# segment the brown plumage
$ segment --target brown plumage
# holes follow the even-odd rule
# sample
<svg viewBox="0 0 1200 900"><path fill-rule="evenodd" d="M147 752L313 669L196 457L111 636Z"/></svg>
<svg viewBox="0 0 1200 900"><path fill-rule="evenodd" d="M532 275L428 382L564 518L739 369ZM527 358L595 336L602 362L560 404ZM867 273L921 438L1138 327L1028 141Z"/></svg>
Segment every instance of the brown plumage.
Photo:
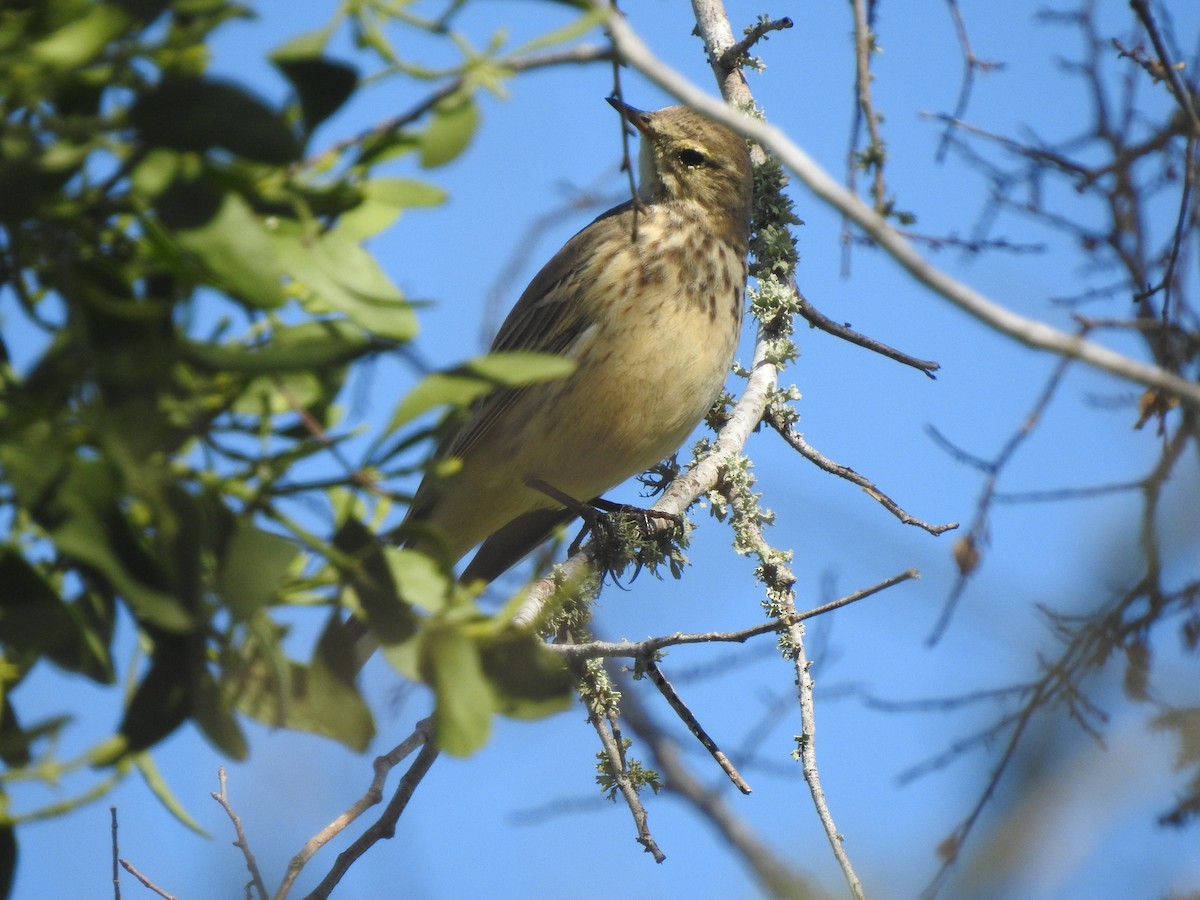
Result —
<svg viewBox="0 0 1200 900"><path fill-rule="evenodd" d="M501 390L485 398L438 450L441 458L457 457L462 467L450 477L424 480L406 522L437 531L454 561L482 544L462 577L492 580L517 562L573 514L526 483L537 479L580 501L589 501L674 452L712 405L729 371L740 334L750 223L752 172L746 143L732 131L683 106L646 112L609 100L641 134L639 203L627 202L603 214L569 240L533 279L501 326L492 351L537 351L565 356L577 364L567 378L512 390Z"/></svg>

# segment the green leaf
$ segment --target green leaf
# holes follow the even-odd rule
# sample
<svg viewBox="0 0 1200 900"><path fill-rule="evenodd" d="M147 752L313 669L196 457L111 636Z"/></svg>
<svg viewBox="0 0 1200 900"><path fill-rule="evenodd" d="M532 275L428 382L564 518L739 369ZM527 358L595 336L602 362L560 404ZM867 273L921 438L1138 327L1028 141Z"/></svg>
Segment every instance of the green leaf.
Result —
<svg viewBox="0 0 1200 900"><path fill-rule="evenodd" d="M4 637L4 644L7 649L31 650L38 655L53 647L61 647L64 643L71 642L74 623L67 606L57 592L43 579L42 575L19 554L8 548L0 548L0 632Z"/></svg>
<svg viewBox="0 0 1200 900"><path fill-rule="evenodd" d="M27 446L16 445L0 446L0 461L23 507L30 509L62 555L88 566L102 574L142 621L170 631L183 632L195 627L192 619L167 587L168 581L161 564L141 546L140 536L119 505L117 487L112 471L101 461L70 458L44 445Z"/></svg>
<svg viewBox="0 0 1200 900"><path fill-rule="evenodd" d="M150 755L146 753L133 754L132 761L152 793L165 809L170 813L182 824L194 832L206 838L211 837L186 810L174 795L159 771Z"/></svg>
<svg viewBox="0 0 1200 900"><path fill-rule="evenodd" d="M307 307L314 312L333 310L343 313L353 322L383 337L401 341L411 339L417 332L416 316L403 296L370 255L354 239L335 230L321 235L303 235L282 227L272 237L284 270L310 294L305 298Z"/></svg>
<svg viewBox="0 0 1200 900"><path fill-rule="evenodd" d="M434 689L437 701L434 716L436 740L439 747L454 756L467 756L483 746L490 734L493 705L493 695L483 670L477 644L462 628L436 628L427 633L422 643L422 666L426 680Z"/></svg>
<svg viewBox="0 0 1200 900"><path fill-rule="evenodd" d="M385 433L390 433L427 411L442 405L465 408L498 387L514 388L565 377L575 370L575 363L567 358L550 354L522 351L504 351L475 358L454 369L427 375L405 395L397 407Z"/></svg>
<svg viewBox="0 0 1200 900"><path fill-rule="evenodd" d="M240 343L219 344L181 343L183 354L195 364L215 372L225 371L250 375L260 374L270 376L279 373L303 372L346 363L361 357L377 348L356 324L342 320L308 321L297 326L277 327L268 342L258 346L250 346Z"/></svg>
<svg viewBox="0 0 1200 900"><path fill-rule="evenodd" d="M358 71L348 65L324 58L272 57L272 61L293 86L299 98L306 132L311 133L324 121L339 109L354 92L358 84Z"/></svg>
<svg viewBox="0 0 1200 900"><path fill-rule="evenodd" d="M354 668L354 648L345 641L340 619L336 616L331 618L317 646L317 652L308 671L307 688L308 711L317 732L333 737L361 752L366 749L375 733L374 721L365 702L346 675Z"/></svg>
<svg viewBox="0 0 1200 900"><path fill-rule="evenodd" d="M593 29L601 23L605 22L612 13L610 7L599 5L593 7L573 21L564 26L546 33L524 44L509 54L512 58L518 58L548 47L569 42ZM580 2L569 5L584 6Z"/></svg>
<svg viewBox="0 0 1200 900"><path fill-rule="evenodd" d="M249 754L248 744L232 710L226 701L221 690L206 668L200 667L190 686L191 701L189 714L205 736L225 757L243 761Z"/></svg>
<svg viewBox="0 0 1200 900"><path fill-rule="evenodd" d="M420 608L430 613L437 613L444 609L454 587L454 583L434 560L424 553L409 548L384 547L384 555L393 580L406 604Z"/></svg>
<svg viewBox="0 0 1200 900"><path fill-rule="evenodd" d="M374 178L362 185L363 198L358 205L342 215L338 221L338 231L348 237L360 240L377 234L390 226L405 208L434 206L444 202L447 195L441 188L421 181L401 178Z"/></svg>
<svg viewBox="0 0 1200 900"><path fill-rule="evenodd" d="M400 594L392 578L392 569L383 555L383 546L377 536L356 518L348 517L340 526L334 536L333 546L351 560L350 565L339 565L340 572L355 593L366 614L372 631L383 644L402 643L417 633L418 620L407 599Z"/></svg>
<svg viewBox="0 0 1200 900"><path fill-rule="evenodd" d="M294 544L281 536L264 531L242 521L236 527L225 546L218 562L217 585L228 609L238 618L245 621L277 597L279 590L300 551Z"/></svg>
<svg viewBox="0 0 1200 900"><path fill-rule="evenodd" d="M504 351L489 354L473 359L464 365L465 370L505 387L520 387L540 382L556 380L567 376L575 371L576 365L574 361L558 355L526 351Z"/></svg>
<svg viewBox="0 0 1200 900"><path fill-rule="evenodd" d="M168 77L137 99L129 113L130 122L139 132L143 143L184 151L204 152L217 147L247 159L269 164L284 164L297 160L301 151L300 143L280 116L262 101L250 95L234 84L193 78Z"/></svg>
<svg viewBox="0 0 1200 900"><path fill-rule="evenodd" d="M283 273L276 258L275 247L262 223L240 195L230 192L221 197L215 215L196 227L175 231L175 237L179 245L199 259L208 278L216 287L252 306L263 308L277 307L284 302L282 286Z"/></svg>
<svg viewBox="0 0 1200 900"><path fill-rule="evenodd" d="M78 672L103 683L112 683L114 674L107 647L107 635L95 633L73 605L67 604L34 567L12 549L0 549L0 632L4 637L4 644L8 652L27 651L39 655L45 654L67 671Z"/></svg>
<svg viewBox="0 0 1200 900"><path fill-rule="evenodd" d="M346 237L356 240L364 240L380 233L391 227L399 217L402 211L399 207L365 198L360 203L340 216L337 222L338 231Z"/></svg>
<svg viewBox="0 0 1200 900"><path fill-rule="evenodd" d="M336 24L336 20L324 27L297 35L279 46L269 54L271 61L297 59L303 59L321 56Z"/></svg>
<svg viewBox="0 0 1200 900"><path fill-rule="evenodd" d="M188 717L191 711L186 660L188 638L162 638L157 643L150 667L135 690L123 717L119 731L124 740L121 756L147 749L175 731Z"/></svg>
<svg viewBox="0 0 1200 900"><path fill-rule="evenodd" d="M447 196L446 191L435 185L419 180L396 177L380 177L371 179L363 185L365 195L380 202L399 208L432 207L444 203Z"/></svg>
<svg viewBox="0 0 1200 900"><path fill-rule="evenodd" d="M13 684L10 680L5 686L6 693L0 696L0 760L10 769L26 766L31 760L30 746L35 738L21 727L9 698Z"/></svg>
<svg viewBox="0 0 1200 900"><path fill-rule="evenodd" d="M155 148L147 153L134 168L131 177L133 191L146 200L153 200L169 187L180 170L180 155L165 148Z"/></svg>
<svg viewBox="0 0 1200 900"><path fill-rule="evenodd" d="M461 93L444 99L435 106L433 121L420 137L420 162L423 167L432 168L446 164L461 154L469 144L479 122L478 108L470 94Z"/></svg>
<svg viewBox="0 0 1200 900"><path fill-rule="evenodd" d="M540 718L569 708L574 701L575 680L563 658L550 651L535 634L521 633L508 635L483 644L481 652L483 669L495 694L498 711L509 716L526 719Z"/></svg>
<svg viewBox="0 0 1200 900"><path fill-rule="evenodd" d="M385 433L390 433L425 412L442 405L464 408L494 389L493 384L481 378L442 372L427 375L407 393L395 410Z"/></svg>
<svg viewBox="0 0 1200 900"><path fill-rule="evenodd" d="M65 70L81 67L96 58L112 40L124 31L129 24L129 18L123 10L108 4L95 4L83 15L31 46L30 53L35 60L51 68Z"/></svg>

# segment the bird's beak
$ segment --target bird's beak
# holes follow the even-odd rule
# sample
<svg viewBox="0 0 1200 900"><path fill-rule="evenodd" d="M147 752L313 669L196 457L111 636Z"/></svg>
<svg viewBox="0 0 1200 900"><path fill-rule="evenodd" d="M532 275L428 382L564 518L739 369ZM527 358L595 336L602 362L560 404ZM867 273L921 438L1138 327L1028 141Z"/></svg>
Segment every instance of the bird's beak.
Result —
<svg viewBox="0 0 1200 900"><path fill-rule="evenodd" d="M622 115L625 120L641 133L647 135L651 134L650 123L650 113L627 104L616 97L607 97L607 102Z"/></svg>

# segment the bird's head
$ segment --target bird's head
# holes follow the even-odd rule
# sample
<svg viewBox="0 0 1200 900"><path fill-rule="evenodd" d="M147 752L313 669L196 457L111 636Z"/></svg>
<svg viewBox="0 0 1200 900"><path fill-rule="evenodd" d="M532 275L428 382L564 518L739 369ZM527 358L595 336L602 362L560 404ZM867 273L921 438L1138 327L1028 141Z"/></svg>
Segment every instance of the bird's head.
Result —
<svg viewBox="0 0 1200 900"><path fill-rule="evenodd" d="M648 203L692 200L713 211L726 213L741 221L748 221L752 190L752 169L746 141L730 129L685 106L672 106L651 112L640 110L609 97L609 101L641 135L641 148L639 158L639 195Z"/></svg>

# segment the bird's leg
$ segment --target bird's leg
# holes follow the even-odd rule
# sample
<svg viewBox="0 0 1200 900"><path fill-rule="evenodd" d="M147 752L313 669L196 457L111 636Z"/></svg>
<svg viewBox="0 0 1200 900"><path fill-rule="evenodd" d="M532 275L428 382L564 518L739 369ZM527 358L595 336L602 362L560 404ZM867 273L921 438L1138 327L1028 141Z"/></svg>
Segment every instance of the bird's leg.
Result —
<svg viewBox="0 0 1200 900"><path fill-rule="evenodd" d="M683 526L683 517L678 514L667 511L614 502L599 497L591 500L589 504L596 509L608 514L625 514L639 518L643 523L643 529L649 537L650 527L649 519L665 519L677 526Z"/></svg>
<svg viewBox="0 0 1200 900"><path fill-rule="evenodd" d="M541 479L530 478L525 481L527 486L544 494L578 515L586 523L567 551L571 555L578 551L585 535L591 533L613 542L618 537L611 516L624 514L639 520L643 537L651 537L654 533L650 519L667 519L680 528L683 523L682 517L674 513L610 501L597 497L583 503Z"/></svg>

